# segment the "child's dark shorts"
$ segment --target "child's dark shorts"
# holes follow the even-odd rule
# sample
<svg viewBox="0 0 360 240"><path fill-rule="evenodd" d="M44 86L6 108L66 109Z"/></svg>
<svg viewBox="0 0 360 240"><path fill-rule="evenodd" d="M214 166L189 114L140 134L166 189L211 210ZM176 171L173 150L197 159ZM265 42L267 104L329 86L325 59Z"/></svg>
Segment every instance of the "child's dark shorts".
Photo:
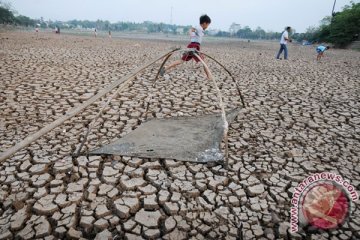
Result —
<svg viewBox="0 0 360 240"><path fill-rule="evenodd" d="M182 57L182 60L185 61L191 61L189 60L193 59L197 62L201 61L200 60L190 52L185 52ZM199 52L200 50L200 44L195 42L191 42L187 47L188 48L194 48L198 50ZM203 60L203 56L200 55L200 56Z"/></svg>

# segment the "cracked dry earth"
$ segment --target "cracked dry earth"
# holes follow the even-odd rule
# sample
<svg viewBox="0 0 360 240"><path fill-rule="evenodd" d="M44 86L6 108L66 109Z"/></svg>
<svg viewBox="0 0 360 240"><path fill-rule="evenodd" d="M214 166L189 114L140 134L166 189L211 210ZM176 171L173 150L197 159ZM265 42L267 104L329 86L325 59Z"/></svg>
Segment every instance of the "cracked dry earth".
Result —
<svg viewBox="0 0 360 240"><path fill-rule="evenodd" d="M317 63L314 48L289 45L290 61L275 61L274 56L279 47L277 43L205 40L203 50L213 56L230 70L243 90L247 108L242 110L229 129L229 145L230 163L228 171L221 164L201 164L181 162L168 159L148 159L114 156L70 157L81 140L86 126L96 115L109 94L5 161L0 166L0 239L80 239L241 239L360 239L360 202L353 202L352 212L347 222L339 228L328 231L304 230L294 234L289 232L291 198L295 186L310 174L327 171L340 174L360 191L360 176L359 154L360 146L360 53L347 50L329 50L321 62ZM37 40L32 33L4 32L0 34L0 72L1 76L0 97L0 145L2 151L60 117L71 108L82 103L111 82L128 74L148 60L175 45L185 46L186 42L176 42L161 40L99 39L60 35L41 34ZM144 70L125 91L115 97L88 137L85 150L91 150L127 134L146 120L180 115L191 116L220 112L215 90L206 78L199 64L187 63L159 79L155 88L150 85L161 63ZM209 65L223 92L227 110L240 105L236 90L229 76L209 59Z"/></svg>

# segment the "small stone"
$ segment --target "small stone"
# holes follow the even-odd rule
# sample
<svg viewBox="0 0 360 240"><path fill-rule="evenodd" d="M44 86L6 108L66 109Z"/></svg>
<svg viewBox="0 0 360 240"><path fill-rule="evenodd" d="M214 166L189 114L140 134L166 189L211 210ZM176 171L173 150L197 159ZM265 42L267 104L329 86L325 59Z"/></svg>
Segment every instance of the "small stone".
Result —
<svg viewBox="0 0 360 240"><path fill-rule="evenodd" d="M174 229L173 231L163 237L163 239L167 240L171 240L173 239L182 240L189 239L187 235L188 234L183 231L179 231L178 229ZM204 238L205 237L201 238L197 236L196 235L195 239L206 239Z"/></svg>
<svg viewBox="0 0 360 240"><path fill-rule="evenodd" d="M113 198L117 196L119 192L117 188L113 188L112 190L107 193L107 196L112 199Z"/></svg>
<svg viewBox="0 0 360 240"><path fill-rule="evenodd" d="M144 209L147 210L155 210L159 209L159 206L156 200L156 195L151 195L144 198Z"/></svg>
<svg viewBox="0 0 360 240"><path fill-rule="evenodd" d="M240 202L238 198L234 196L230 196L229 199L229 203L232 204L230 205L234 207L238 207L240 206Z"/></svg>
<svg viewBox="0 0 360 240"><path fill-rule="evenodd" d="M29 160L24 161L20 166L20 170L22 171L24 171L28 170L31 166L31 164Z"/></svg>
<svg viewBox="0 0 360 240"><path fill-rule="evenodd" d="M124 228L125 231L129 231L133 229L136 225L136 222L130 219L131 220L129 220L123 224Z"/></svg>
<svg viewBox="0 0 360 240"><path fill-rule="evenodd" d="M123 176L120 180L120 182L121 186L127 190L134 190L138 187L144 186L146 183L143 178L139 178L125 179Z"/></svg>
<svg viewBox="0 0 360 240"><path fill-rule="evenodd" d="M159 193L159 197L158 198L160 204L163 204L170 199L170 194L169 192L165 190L161 190Z"/></svg>
<svg viewBox="0 0 360 240"><path fill-rule="evenodd" d="M15 231L20 230L23 226L25 222L27 219L27 207L25 206L20 210L15 213L11 218L10 220L11 222L11 230Z"/></svg>
<svg viewBox="0 0 360 240"><path fill-rule="evenodd" d="M109 220L111 226L114 227L115 227L119 224L120 220L117 216L112 216Z"/></svg>
<svg viewBox="0 0 360 240"><path fill-rule="evenodd" d="M200 232L200 233L204 235L208 233L209 231L210 233L211 227L208 226L204 224L203 224L201 225L196 229Z"/></svg>
<svg viewBox="0 0 360 240"><path fill-rule="evenodd" d="M55 162L53 169L55 173L66 173L71 171L73 167L72 159L70 155L69 157L66 157Z"/></svg>
<svg viewBox="0 0 360 240"><path fill-rule="evenodd" d="M117 170L115 170L111 167L106 166L103 171L103 176L110 177L110 176L114 176L120 172Z"/></svg>
<svg viewBox="0 0 360 240"><path fill-rule="evenodd" d="M73 228L70 228L67 234L69 238L79 239L82 238L82 232L78 231Z"/></svg>
<svg viewBox="0 0 360 240"><path fill-rule="evenodd" d="M51 180L51 175L47 173L45 173L41 175L33 175L31 178L32 183L34 186L35 187L40 187L44 186L47 182Z"/></svg>
<svg viewBox="0 0 360 240"><path fill-rule="evenodd" d="M253 231L254 234L257 238L263 235L264 233L264 231L263 231L261 226L257 225L252 225L251 227Z"/></svg>
<svg viewBox="0 0 360 240"><path fill-rule="evenodd" d="M32 228L33 224L27 224L26 223L25 228L24 228L19 232L18 232L17 236L21 238L22 239L33 239L35 235L35 233Z"/></svg>
<svg viewBox="0 0 360 240"><path fill-rule="evenodd" d="M53 203L55 196L56 195L46 195L38 200L34 205L33 208L35 212L41 215L47 215L49 216L53 214L58 208L58 206L57 205Z"/></svg>
<svg viewBox="0 0 360 240"><path fill-rule="evenodd" d="M101 196L105 195L109 192L114 188L112 185L105 184L101 184L99 187L99 192L97 193Z"/></svg>
<svg viewBox="0 0 360 240"><path fill-rule="evenodd" d="M54 179L56 180L52 180L50 183L50 187L57 187L62 185L63 183L63 181L59 179Z"/></svg>
<svg viewBox="0 0 360 240"><path fill-rule="evenodd" d="M159 237L160 237L160 230L158 229L149 229L144 231L146 232L144 233L147 238L151 239L155 239Z"/></svg>
<svg viewBox="0 0 360 240"><path fill-rule="evenodd" d="M80 222L80 226L88 230L91 230L93 226L93 221L94 223L95 219L93 216L82 216Z"/></svg>
<svg viewBox="0 0 360 240"><path fill-rule="evenodd" d="M144 187L140 187L139 190L145 195L149 195L153 194L157 192L157 189L153 186L150 184L148 184L148 185Z"/></svg>
<svg viewBox="0 0 360 240"><path fill-rule="evenodd" d="M165 231L168 232L172 231L176 226L176 220L171 216L172 217L168 217L165 221Z"/></svg>
<svg viewBox="0 0 360 240"><path fill-rule="evenodd" d="M37 165L33 165L29 170L30 173L33 174L40 174L45 173L47 169L47 165L43 164L35 164Z"/></svg>
<svg viewBox="0 0 360 240"><path fill-rule="evenodd" d="M55 234L60 238L64 238L67 231L65 227L62 226L55 229Z"/></svg>
<svg viewBox="0 0 360 240"><path fill-rule="evenodd" d="M135 217L135 221L139 223L144 226L148 227L149 228L153 228L158 227L158 223L162 215L161 214L159 211L146 211L143 209L142 209L136 213Z"/></svg>
<svg viewBox="0 0 360 240"><path fill-rule="evenodd" d="M121 218L126 219L130 216L130 208L124 205L116 204L115 205L115 211L117 215Z"/></svg>
<svg viewBox="0 0 360 240"><path fill-rule="evenodd" d="M83 184L79 182L74 182L76 183L72 183L68 184L66 191L66 193L81 192L83 192L84 188L83 190Z"/></svg>
<svg viewBox="0 0 360 240"><path fill-rule="evenodd" d="M99 218L107 216L111 214L111 211L105 206L107 205L98 205L96 208L95 213L97 218Z"/></svg>
<svg viewBox="0 0 360 240"><path fill-rule="evenodd" d="M6 231L2 231L0 234L0 239L2 240L9 239L13 239L13 235L12 234L9 230L4 230Z"/></svg>
<svg viewBox="0 0 360 240"><path fill-rule="evenodd" d="M132 213L136 213L140 207L140 203L138 198L128 197L124 197L123 200L124 204L130 208L130 212Z"/></svg>
<svg viewBox="0 0 360 240"><path fill-rule="evenodd" d="M65 214L75 214L76 208L76 204L74 204L76 203L72 204L69 206L62 209L61 210L62 213Z"/></svg>
<svg viewBox="0 0 360 240"><path fill-rule="evenodd" d="M251 186L248 188L250 196L254 196L262 194L265 191L264 186L263 184L259 184L257 185Z"/></svg>
<svg viewBox="0 0 360 240"><path fill-rule="evenodd" d="M164 207L165 211L170 215L174 215L178 213L179 209L179 207L177 203L169 202L165 202Z"/></svg>
<svg viewBox="0 0 360 240"><path fill-rule="evenodd" d="M98 229L103 230L107 228L108 228L109 224L108 221L102 218L102 219L97 220L94 224L94 227Z"/></svg>
<svg viewBox="0 0 360 240"><path fill-rule="evenodd" d="M59 205L62 208L67 206L72 203L68 201L67 200L67 196L68 195L64 194L60 193L62 194L58 194L55 200L55 203Z"/></svg>
<svg viewBox="0 0 360 240"><path fill-rule="evenodd" d="M45 196L46 194L47 196L47 191L45 187L40 187L42 188L38 188L37 192L35 192L33 196L35 199L39 199Z"/></svg>
<svg viewBox="0 0 360 240"><path fill-rule="evenodd" d="M132 240L143 240L144 238L140 236L130 233L126 233L125 235L125 239Z"/></svg>
<svg viewBox="0 0 360 240"><path fill-rule="evenodd" d="M51 231L51 226L50 224L44 216L42 216L36 220L34 229L35 229L36 234L35 237L37 238L41 238L50 235Z"/></svg>
<svg viewBox="0 0 360 240"><path fill-rule="evenodd" d="M106 229L96 235L95 240L112 240L113 238L111 232L110 232Z"/></svg>

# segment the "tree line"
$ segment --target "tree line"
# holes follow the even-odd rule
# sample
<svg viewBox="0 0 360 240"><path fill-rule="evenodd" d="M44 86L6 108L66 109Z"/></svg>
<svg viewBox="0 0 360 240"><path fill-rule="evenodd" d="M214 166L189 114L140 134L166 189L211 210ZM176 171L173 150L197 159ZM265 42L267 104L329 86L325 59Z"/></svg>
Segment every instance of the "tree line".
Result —
<svg viewBox="0 0 360 240"><path fill-rule="evenodd" d="M90 20L76 20L76 19L64 22L62 21L45 21L42 19L32 19L28 17L20 15L15 17L11 10L5 7L0 5L0 24L13 24L23 26L34 26L38 23L41 28L53 28L58 27L62 29L74 29L79 28L92 29L96 29L100 31L138 31L152 33L162 32L167 33L182 34L186 34L192 26L181 26L172 24L160 23L155 23L150 21L146 21L142 23L128 22L123 22L111 23L106 20L88 21ZM220 31L214 34L215 36L222 37L235 37L249 39L276 39L281 37L281 33L275 32L266 32L259 27L253 31L247 26L240 29L234 34L230 34L230 32Z"/></svg>
<svg viewBox="0 0 360 240"><path fill-rule="evenodd" d="M280 32L264 31L261 27L257 27L254 31L248 26L244 26L234 33L235 32L219 31L216 35L216 36L221 37L234 37L246 39L259 40L263 39L264 40L269 40L278 39L280 38L282 33Z"/></svg>
<svg viewBox="0 0 360 240"><path fill-rule="evenodd" d="M12 24L24 26L34 26L38 24L43 28L53 28L58 27L68 29L80 28L91 29L97 28L100 31L138 31L152 33L161 32L178 34L186 34L191 26L180 26L171 24L159 23L155 23L150 21L146 21L142 23L128 22L122 22L112 23L102 20L93 21L85 20L72 20L64 22L60 21L45 21L42 19L32 19L26 16L19 15L15 16L9 5L3 3L0 1L0 24ZM351 2L351 5L345 6L343 10L325 18L321 22L319 27L309 27L305 33L293 33L292 38L299 42L306 40L311 43L320 42L324 42L333 44L338 47L345 47L353 41L359 39L360 27L360 3ZM263 39L268 40L280 38L282 32L276 32L266 31L259 27L254 30L247 26L245 26L232 33L225 31L219 31L213 35L220 37L234 37L246 39Z"/></svg>
<svg viewBox="0 0 360 240"><path fill-rule="evenodd" d="M142 23L128 22L124 22L110 23L109 21L99 20L95 21L83 20L57 21L45 21L41 18L42 19L32 19L26 16L21 15L15 16L12 10L10 10L10 7L5 5L0 2L0 24L9 24L29 27L30 26L35 26L37 25L42 28L53 28L58 27L62 29L74 29L78 28L91 29L96 29L100 31L138 31L152 33L156 32L175 33L183 34L188 32L191 26L180 26L172 24L159 23L155 23L150 21L146 21Z"/></svg>
<svg viewBox="0 0 360 240"><path fill-rule="evenodd" d="M13 24L25 26L33 26L36 24L36 20L30 18L26 16L20 15L16 16L15 17L13 13L6 4L2 4L0 1L0 24Z"/></svg>
<svg viewBox="0 0 360 240"><path fill-rule="evenodd" d="M341 48L345 47L355 40L359 40L360 28L360 3L351 2L351 5L346 5L341 12L334 13L333 16L329 16L324 18L318 28L313 27L309 27L305 33L301 33L296 36L298 41L305 40L312 42L324 42L333 44L337 47Z"/></svg>

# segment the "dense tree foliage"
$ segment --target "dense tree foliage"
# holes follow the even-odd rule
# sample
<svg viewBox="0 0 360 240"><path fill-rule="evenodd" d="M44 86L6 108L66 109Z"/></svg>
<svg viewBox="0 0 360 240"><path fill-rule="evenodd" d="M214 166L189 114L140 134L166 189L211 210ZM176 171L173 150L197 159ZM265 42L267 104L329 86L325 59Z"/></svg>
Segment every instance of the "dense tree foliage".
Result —
<svg viewBox="0 0 360 240"><path fill-rule="evenodd" d="M8 9L0 5L0 24L10 24L14 22L15 20L15 18L12 12Z"/></svg>
<svg viewBox="0 0 360 240"><path fill-rule="evenodd" d="M26 16L25 16L20 15L15 18L15 23L19 25L26 26L26 27L33 26L35 25L37 21Z"/></svg>
<svg viewBox="0 0 360 240"><path fill-rule="evenodd" d="M345 47L353 41L359 39L360 29L360 3L353 3L349 6L346 6L341 12L335 13L333 17L326 17L323 19L319 28L308 28L306 32L295 37L298 40L307 40L311 42L324 42L331 43L338 47Z"/></svg>
<svg viewBox="0 0 360 240"><path fill-rule="evenodd" d="M3 3L1 0L0 3L0 24L15 24L25 26L34 26L36 22L36 20L34 20L26 16L18 15L20 16L14 16L14 14L12 10L11 9L11 5L8 3Z"/></svg>
<svg viewBox="0 0 360 240"><path fill-rule="evenodd" d="M323 40L334 44L338 46L343 47L347 45L357 38L360 31L360 3L356 4L353 3L352 6L346 7L343 11L335 15L332 19L330 25L323 26L320 31L319 37Z"/></svg>

